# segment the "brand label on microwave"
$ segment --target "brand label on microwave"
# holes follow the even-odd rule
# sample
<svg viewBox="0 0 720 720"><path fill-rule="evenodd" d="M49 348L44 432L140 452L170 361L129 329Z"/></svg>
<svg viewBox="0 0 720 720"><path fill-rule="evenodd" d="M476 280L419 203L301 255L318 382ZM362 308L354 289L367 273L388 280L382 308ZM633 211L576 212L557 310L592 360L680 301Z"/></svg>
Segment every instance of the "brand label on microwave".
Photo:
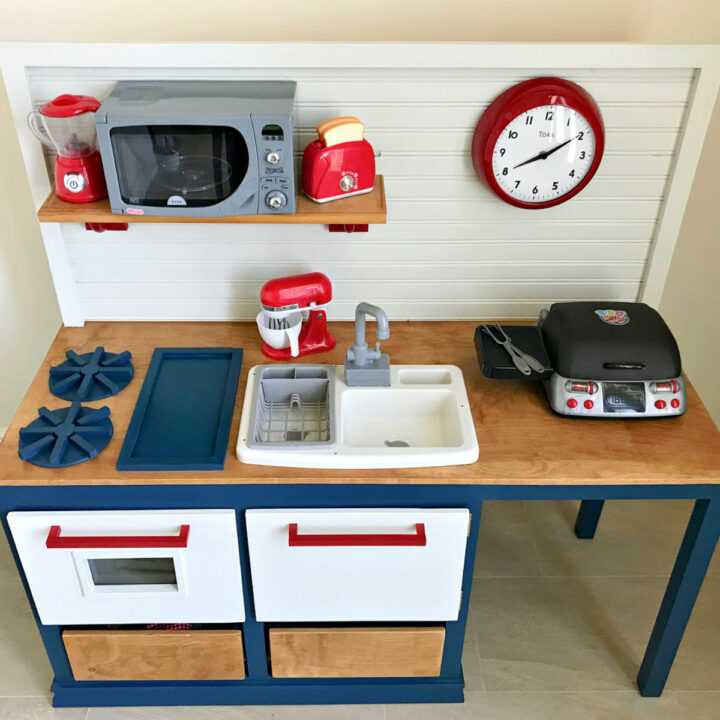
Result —
<svg viewBox="0 0 720 720"><path fill-rule="evenodd" d="M185 199L181 196L174 195L169 197L167 201L167 206L186 206L187 204Z"/></svg>
<svg viewBox="0 0 720 720"><path fill-rule="evenodd" d="M140 208L127 208L126 211L129 214L139 215L143 215L144 214L144 210Z"/></svg>

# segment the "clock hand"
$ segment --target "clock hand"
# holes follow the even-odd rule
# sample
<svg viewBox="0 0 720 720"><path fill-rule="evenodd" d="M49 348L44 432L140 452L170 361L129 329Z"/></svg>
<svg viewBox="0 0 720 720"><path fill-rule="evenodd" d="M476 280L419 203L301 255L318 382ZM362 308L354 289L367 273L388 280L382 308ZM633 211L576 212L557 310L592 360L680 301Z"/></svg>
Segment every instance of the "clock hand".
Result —
<svg viewBox="0 0 720 720"><path fill-rule="evenodd" d="M575 136L549 150L542 151L535 156L519 164L514 166L513 169L517 168L541 159L545 159L555 152L557 151L574 140L578 137L579 133Z"/></svg>
<svg viewBox="0 0 720 720"><path fill-rule="evenodd" d="M558 145L553 148L545 153L545 157L549 156L560 149L574 140L579 136L579 132L577 135Z"/></svg>

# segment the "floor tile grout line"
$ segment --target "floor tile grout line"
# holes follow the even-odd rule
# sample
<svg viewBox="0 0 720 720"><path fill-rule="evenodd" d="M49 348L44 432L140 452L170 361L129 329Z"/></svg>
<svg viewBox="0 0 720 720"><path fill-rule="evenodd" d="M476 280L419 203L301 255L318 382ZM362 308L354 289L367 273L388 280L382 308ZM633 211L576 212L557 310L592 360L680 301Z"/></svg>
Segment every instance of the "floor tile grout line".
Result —
<svg viewBox="0 0 720 720"><path fill-rule="evenodd" d="M474 619L476 614L472 612L472 608L468 608L468 617L467 621L470 625L473 643L477 654L476 658L479 666L480 681L482 686L482 691L486 691L487 687L482 654L480 650L480 643L479 634Z"/></svg>
<svg viewBox="0 0 720 720"><path fill-rule="evenodd" d="M606 578L615 579L669 579L670 573L666 574L598 574L594 575L588 574L559 574L537 575L489 575L473 576L473 580L512 580L523 579L527 580L538 579L581 579L585 578L590 579L602 579Z"/></svg>
<svg viewBox="0 0 720 720"><path fill-rule="evenodd" d="M633 695L642 698L638 690L630 688L625 689L611 688L603 689L552 690L505 689L476 691L477 690L465 690L463 694L467 695L474 694L478 695L489 694L528 694L545 695L601 694ZM707 694L715 694L720 695L720 690L665 690L660 697L663 698L672 696L683 693L688 695ZM659 699L654 697L644 698L649 702Z"/></svg>
<svg viewBox="0 0 720 720"><path fill-rule="evenodd" d="M530 535L536 561L540 572L540 576L546 576L546 569L543 564L541 555L538 547L536 535L528 513L527 501L523 500L522 503L523 516Z"/></svg>
<svg viewBox="0 0 720 720"><path fill-rule="evenodd" d="M678 720L694 720L694 718L688 718L686 713L679 702L676 694L672 691L664 691L663 694L670 698L673 704L675 705L678 717Z"/></svg>

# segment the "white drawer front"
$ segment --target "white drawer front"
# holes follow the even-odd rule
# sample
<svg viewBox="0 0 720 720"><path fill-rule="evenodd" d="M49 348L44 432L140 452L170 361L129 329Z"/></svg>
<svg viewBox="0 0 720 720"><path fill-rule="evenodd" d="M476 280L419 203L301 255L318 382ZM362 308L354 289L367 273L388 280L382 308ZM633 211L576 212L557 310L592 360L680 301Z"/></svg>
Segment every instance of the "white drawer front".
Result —
<svg viewBox="0 0 720 720"><path fill-rule="evenodd" d="M245 619L235 510L155 510L135 511L10 512L8 521L41 621L48 625L82 624L182 623L239 622Z"/></svg>
<svg viewBox="0 0 720 720"><path fill-rule="evenodd" d="M247 510L246 516L256 617L261 621L452 621L458 618L469 517L469 510L461 509L332 509Z"/></svg>

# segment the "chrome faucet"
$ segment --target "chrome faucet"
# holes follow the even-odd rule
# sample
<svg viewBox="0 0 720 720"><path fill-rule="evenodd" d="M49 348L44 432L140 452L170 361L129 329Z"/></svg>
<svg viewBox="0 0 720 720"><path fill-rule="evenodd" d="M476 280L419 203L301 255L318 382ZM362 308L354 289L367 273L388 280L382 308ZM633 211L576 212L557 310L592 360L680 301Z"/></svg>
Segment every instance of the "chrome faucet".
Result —
<svg viewBox="0 0 720 720"><path fill-rule="evenodd" d="M345 381L348 386L390 386L389 355L380 351L380 343L376 342L374 350L369 348L366 339L366 315L375 316L377 322L376 335L378 341L388 339L390 335L389 322L385 311L379 307L366 302L362 302L357 305L355 315L355 342L347 351L345 362Z"/></svg>

